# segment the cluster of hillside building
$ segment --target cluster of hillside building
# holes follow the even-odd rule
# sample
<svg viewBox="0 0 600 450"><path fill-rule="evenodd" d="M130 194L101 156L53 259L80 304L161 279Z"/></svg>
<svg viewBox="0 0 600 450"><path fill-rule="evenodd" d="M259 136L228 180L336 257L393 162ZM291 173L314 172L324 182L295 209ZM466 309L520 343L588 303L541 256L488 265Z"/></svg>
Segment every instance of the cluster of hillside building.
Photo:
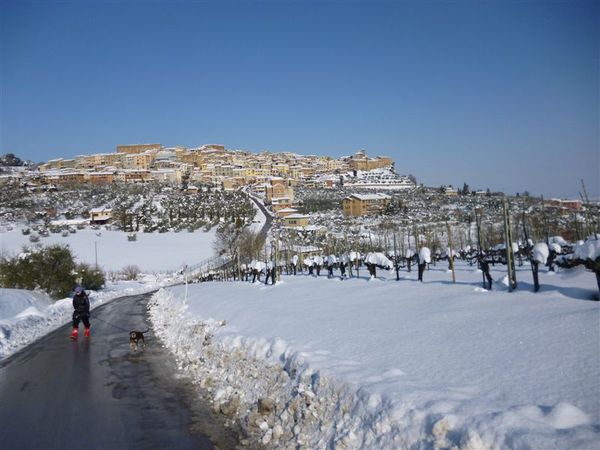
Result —
<svg viewBox="0 0 600 450"><path fill-rule="evenodd" d="M117 145L115 152L76 156L72 159L54 159L40 165L37 171L26 176L43 185L59 185L84 183L97 184L159 182L177 184L187 184L192 191L199 184L217 186L226 190L234 190L245 186L254 194L264 199L274 212L292 225L302 226L306 220L294 208L294 188L298 186L324 188L331 188L341 185L351 188L377 190L409 189L415 187L414 179L395 174L393 159L385 156L369 157L362 149L352 155L335 159L329 156L301 155L289 152L274 153L270 152L252 153L247 151L226 149L223 145L209 144L195 148L175 147L167 148L160 144ZM384 210L390 200L386 194L372 194L368 200L358 194L348 198L343 209L350 215L370 214ZM346 207L347 203L354 206Z"/></svg>
<svg viewBox="0 0 600 450"><path fill-rule="evenodd" d="M336 175L354 171L369 171L393 166L392 158L379 156L371 159L362 150L351 156L336 159L326 156L305 156L287 152L278 153L264 152L258 153L236 150L228 150L224 146L211 144L195 148L174 147L166 148L159 144L117 145L116 152L77 156L72 159L55 159L39 166L40 175L48 182L59 183L83 182L107 184L117 181L122 182L144 182L153 180L176 183L181 183L184 177L188 178L190 183L197 183L217 185L229 190L267 180L271 177L280 177L289 181L291 185L302 183L320 183L325 187L333 185L337 179Z"/></svg>

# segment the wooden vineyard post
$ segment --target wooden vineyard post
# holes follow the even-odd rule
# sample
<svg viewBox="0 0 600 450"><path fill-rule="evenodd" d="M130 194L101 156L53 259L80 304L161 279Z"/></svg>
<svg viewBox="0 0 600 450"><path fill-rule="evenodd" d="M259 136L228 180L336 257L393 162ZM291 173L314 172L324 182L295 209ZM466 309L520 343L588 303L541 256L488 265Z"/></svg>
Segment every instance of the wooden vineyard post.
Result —
<svg viewBox="0 0 600 450"><path fill-rule="evenodd" d="M447 230L448 234L449 256L450 260L450 265L452 273L452 279L453 283L456 283L455 272L454 262L453 251L452 235L451 232L450 224L446 221Z"/></svg>
<svg viewBox="0 0 600 450"><path fill-rule="evenodd" d="M393 235L394 256L394 264L396 275L396 281L400 280L399 279L399 260L397 247L396 236L396 231L394 228Z"/></svg>
<svg viewBox="0 0 600 450"><path fill-rule="evenodd" d="M476 209L475 214L476 220L477 234L479 255L479 259L482 260L483 258L483 253L481 235L481 220L479 214ZM486 283L485 274L482 269L483 286L484 290L486 287Z"/></svg>
<svg viewBox="0 0 600 450"><path fill-rule="evenodd" d="M508 287L510 293L517 287L516 272L514 264L514 257L512 245L512 233L510 223L509 205L506 199L503 199L503 206L504 230L506 252L506 258L508 277Z"/></svg>

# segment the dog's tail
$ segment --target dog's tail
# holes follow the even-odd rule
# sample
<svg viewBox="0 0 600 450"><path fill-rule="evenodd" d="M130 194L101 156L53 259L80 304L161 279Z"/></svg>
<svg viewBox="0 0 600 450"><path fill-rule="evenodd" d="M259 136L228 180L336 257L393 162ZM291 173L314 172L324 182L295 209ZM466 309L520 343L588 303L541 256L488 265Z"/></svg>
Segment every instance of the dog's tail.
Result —
<svg viewBox="0 0 600 450"><path fill-rule="evenodd" d="M150 330L149 329L148 327L146 330L140 332L142 333L146 333Z"/></svg>

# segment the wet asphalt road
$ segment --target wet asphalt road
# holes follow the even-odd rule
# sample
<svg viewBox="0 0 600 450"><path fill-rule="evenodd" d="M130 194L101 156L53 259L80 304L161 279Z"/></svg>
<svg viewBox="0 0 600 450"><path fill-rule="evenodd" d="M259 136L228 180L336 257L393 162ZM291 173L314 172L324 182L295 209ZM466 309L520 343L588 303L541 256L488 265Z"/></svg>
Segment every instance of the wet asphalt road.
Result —
<svg viewBox="0 0 600 450"><path fill-rule="evenodd" d="M237 447L236 438L219 423L196 397L191 386L177 379L174 359L158 342L151 331L145 334L147 345L143 352L132 352L128 343L128 331L148 329L146 306L149 295L139 295L115 300L92 311L92 336L88 339L80 337L78 341L69 341L70 326L63 327L0 363L0 449L60 449L83 448L87 450L98 449L228 449Z"/></svg>

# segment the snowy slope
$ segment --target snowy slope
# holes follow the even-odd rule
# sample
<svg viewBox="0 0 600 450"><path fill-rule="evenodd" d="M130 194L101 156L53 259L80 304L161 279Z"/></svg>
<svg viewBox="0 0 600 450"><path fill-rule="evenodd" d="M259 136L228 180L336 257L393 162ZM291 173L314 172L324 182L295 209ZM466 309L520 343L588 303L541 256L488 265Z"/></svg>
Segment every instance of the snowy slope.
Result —
<svg viewBox="0 0 600 450"><path fill-rule="evenodd" d="M163 233L137 233L137 241L128 241L126 232L115 231L84 229L64 237L60 234L51 234L45 238L40 238L40 244L47 245L58 243L69 245L78 261L94 265L97 251L98 263L104 270L119 271L128 265L137 265L143 272L154 271L175 271L187 264L192 265L213 255L212 244L215 233L211 231L206 233L198 231L191 233L183 231L178 233L173 232ZM29 236L24 236L18 227L13 230L0 233L0 254L6 252L13 254L20 252L23 245L30 245Z"/></svg>
<svg viewBox="0 0 600 450"><path fill-rule="evenodd" d="M155 295L151 315L157 332L178 356L182 368L212 395L216 409L245 423L251 436L272 448L289 448L300 444L308 448L518 448L596 448L600 440L600 303L586 300L593 297L596 288L593 274L577 269L556 274L541 273L542 292L533 294L529 267L519 270L520 290L509 294L499 281L491 292L481 289L481 272L459 263L455 286L444 264L425 272L425 283L416 283L416 273L401 272L404 279L397 282L383 270L387 280L352 279L343 281L304 276L283 277L284 282L274 286L243 283L216 283L190 286L186 303L183 287L168 288ZM492 268L492 275L500 281L505 273Z"/></svg>

